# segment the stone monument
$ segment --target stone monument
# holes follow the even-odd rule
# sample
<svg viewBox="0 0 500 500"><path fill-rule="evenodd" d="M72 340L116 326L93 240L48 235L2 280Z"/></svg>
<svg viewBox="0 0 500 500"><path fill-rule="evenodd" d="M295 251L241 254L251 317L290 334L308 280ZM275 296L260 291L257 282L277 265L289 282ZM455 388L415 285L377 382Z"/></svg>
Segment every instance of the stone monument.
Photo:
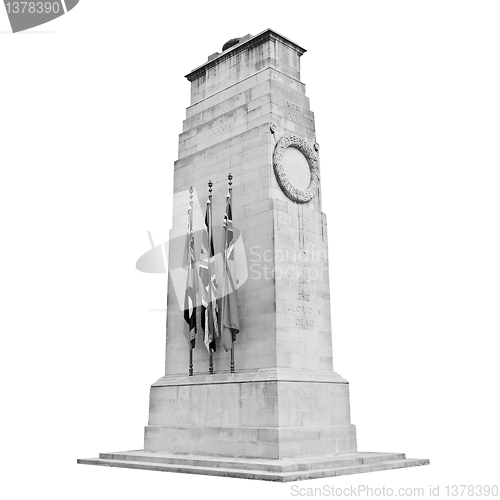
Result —
<svg viewBox="0 0 500 500"><path fill-rule="evenodd" d="M191 101L179 140L179 156L174 168L174 212L170 243L169 270L182 269L174 241L185 233L188 198L184 195L192 185L202 203L208 197L207 180L213 181L213 220L223 222L228 173L233 175L233 220L245 257L240 255L237 296L240 330L235 342L235 371L230 372L230 352L225 351L219 340L213 358L214 374L208 374L209 357L200 327L192 354L194 368L192 377L188 372L189 346L183 335L184 321L172 272L168 290L165 375L151 385L149 421L145 429L144 451L103 453L97 459L81 459L78 463L284 481L332 476L428 464L427 459L408 459L401 453L358 453L355 427L350 420L349 383L333 370L327 244L327 223L321 207L322 193L319 154L313 115L300 78L300 58L306 50L270 28L257 35L230 40L204 64L185 76L191 83ZM215 247L220 249L220 239L215 232ZM195 217L199 228L202 213Z"/></svg>

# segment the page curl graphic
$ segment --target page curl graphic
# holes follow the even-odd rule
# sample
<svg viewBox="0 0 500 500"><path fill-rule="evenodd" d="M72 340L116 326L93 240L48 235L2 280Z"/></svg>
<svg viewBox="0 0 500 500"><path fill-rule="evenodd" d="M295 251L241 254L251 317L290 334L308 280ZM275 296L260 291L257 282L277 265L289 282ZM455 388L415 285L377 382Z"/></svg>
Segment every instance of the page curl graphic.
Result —
<svg viewBox="0 0 500 500"><path fill-rule="evenodd" d="M15 33L29 29L49 22L63 15L73 9L79 2L79 0L58 0L32 1L4 0L4 4L12 30Z"/></svg>

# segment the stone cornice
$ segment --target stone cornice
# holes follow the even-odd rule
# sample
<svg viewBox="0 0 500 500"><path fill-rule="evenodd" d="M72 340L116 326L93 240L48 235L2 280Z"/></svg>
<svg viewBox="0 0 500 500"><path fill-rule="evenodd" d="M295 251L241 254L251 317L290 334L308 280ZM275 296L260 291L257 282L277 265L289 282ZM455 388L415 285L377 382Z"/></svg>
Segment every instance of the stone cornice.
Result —
<svg viewBox="0 0 500 500"><path fill-rule="evenodd" d="M153 387L177 386L186 385L197 385L234 383L277 382L301 382L328 383L347 384L349 382L333 371L298 370L279 368L263 369L255 371L238 371L235 373L223 372L210 375L207 373L190 376L186 375L166 375L151 385Z"/></svg>
<svg viewBox="0 0 500 500"><path fill-rule="evenodd" d="M268 29L255 36L228 49L216 57L191 71L186 77L191 82L202 76L210 69L227 59L242 51L250 49L270 40L276 40L296 50L300 57L306 50L294 42L273 30L272 29Z"/></svg>

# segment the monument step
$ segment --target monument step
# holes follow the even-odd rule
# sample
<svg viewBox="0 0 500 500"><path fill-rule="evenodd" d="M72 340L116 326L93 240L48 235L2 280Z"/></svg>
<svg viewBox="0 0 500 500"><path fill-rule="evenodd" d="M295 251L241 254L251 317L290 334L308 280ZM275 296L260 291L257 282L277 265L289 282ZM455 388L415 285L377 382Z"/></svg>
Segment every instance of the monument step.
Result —
<svg viewBox="0 0 500 500"><path fill-rule="evenodd" d="M390 453L357 453L332 457L289 459L277 460L211 457L177 456L169 454L156 452L146 452L142 451L131 452L102 453L99 458L87 459L79 459L77 463L82 464L172 472L198 474L284 482L361 473L424 465L430 462L426 459L406 459L404 454Z"/></svg>
<svg viewBox="0 0 500 500"><path fill-rule="evenodd" d="M103 453L98 454L100 459L127 461L149 462L182 465L190 465L204 467L215 467L233 469L240 469L243 465L244 470L263 470L275 472L292 472L302 470L319 469L346 466L352 466L407 458L401 453L358 453L321 457L303 457L299 459L280 459L234 458L215 456L204 456L186 455L138 450L125 452Z"/></svg>

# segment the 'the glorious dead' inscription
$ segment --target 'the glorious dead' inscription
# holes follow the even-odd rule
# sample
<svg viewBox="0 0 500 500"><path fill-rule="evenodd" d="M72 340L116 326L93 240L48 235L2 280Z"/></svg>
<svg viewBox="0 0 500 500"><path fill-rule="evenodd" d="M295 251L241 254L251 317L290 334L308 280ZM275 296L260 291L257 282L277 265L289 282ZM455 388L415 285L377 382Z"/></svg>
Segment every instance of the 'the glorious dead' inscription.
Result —
<svg viewBox="0 0 500 500"><path fill-rule="evenodd" d="M299 304L288 304L287 311L291 313L300 314L307 317L295 317L295 325L297 326L310 328L314 327L314 320L307 316L321 316L321 309L307 304L303 305ZM310 294L302 292L297 292L297 299L306 302L310 302Z"/></svg>

